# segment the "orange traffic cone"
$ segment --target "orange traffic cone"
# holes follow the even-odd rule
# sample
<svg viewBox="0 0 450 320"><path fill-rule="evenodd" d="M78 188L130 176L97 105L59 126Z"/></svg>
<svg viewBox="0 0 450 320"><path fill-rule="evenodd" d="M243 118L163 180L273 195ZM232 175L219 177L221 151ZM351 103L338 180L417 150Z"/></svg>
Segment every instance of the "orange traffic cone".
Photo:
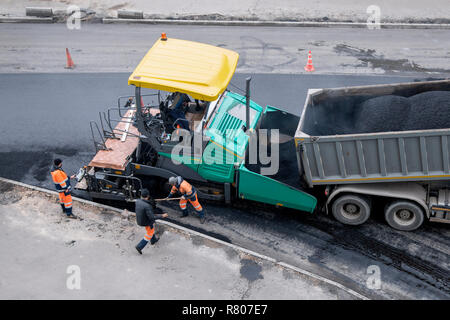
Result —
<svg viewBox="0 0 450 320"><path fill-rule="evenodd" d="M65 68L68 69L72 69L76 66L75 65L73 61L69 52L68 48L66 48L66 51L67 63Z"/></svg>
<svg viewBox="0 0 450 320"><path fill-rule="evenodd" d="M309 50L308 58L306 66L304 67L305 71L310 72L316 71L315 70L315 69L312 62L312 57L311 50Z"/></svg>

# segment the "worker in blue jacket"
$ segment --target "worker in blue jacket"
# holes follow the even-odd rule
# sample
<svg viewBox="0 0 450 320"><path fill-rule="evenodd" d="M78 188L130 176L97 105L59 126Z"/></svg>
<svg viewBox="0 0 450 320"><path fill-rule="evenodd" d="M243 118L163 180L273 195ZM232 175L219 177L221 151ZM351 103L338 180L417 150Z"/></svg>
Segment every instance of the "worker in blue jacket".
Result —
<svg viewBox="0 0 450 320"><path fill-rule="evenodd" d="M137 199L135 205L136 221L139 226L145 227L146 233L143 238L138 244L135 248L142 255L142 251L149 241L153 245L160 239L155 236L155 220L158 218L164 218L168 217L168 213L159 214L154 212L158 210L161 212L159 208L156 207L156 203L150 199L150 197L148 189L141 189L141 199Z"/></svg>
<svg viewBox="0 0 450 320"><path fill-rule="evenodd" d="M187 104L190 100L186 94L182 94L177 92L172 95L173 100L172 101L172 106L169 112L169 116L172 120L177 128L181 128L186 130L190 130L189 126L189 122L186 118L185 111Z"/></svg>

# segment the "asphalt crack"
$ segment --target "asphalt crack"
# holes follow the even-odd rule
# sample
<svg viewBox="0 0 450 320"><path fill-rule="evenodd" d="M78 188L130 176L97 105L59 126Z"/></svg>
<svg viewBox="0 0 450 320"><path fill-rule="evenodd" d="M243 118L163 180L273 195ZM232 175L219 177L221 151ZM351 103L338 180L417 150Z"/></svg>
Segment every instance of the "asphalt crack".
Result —
<svg viewBox="0 0 450 320"><path fill-rule="evenodd" d="M348 44L338 44L333 48L336 53L351 56L357 58L361 63L355 67L369 67L373 69L382 69L386 71L407 72L430 72L445 73L450 71L450 70L441 68L426 68L421 66L413 61L406 59L387 59L384 55L376 53L376 50L372 49L363 49L347 45Z"/></svg>

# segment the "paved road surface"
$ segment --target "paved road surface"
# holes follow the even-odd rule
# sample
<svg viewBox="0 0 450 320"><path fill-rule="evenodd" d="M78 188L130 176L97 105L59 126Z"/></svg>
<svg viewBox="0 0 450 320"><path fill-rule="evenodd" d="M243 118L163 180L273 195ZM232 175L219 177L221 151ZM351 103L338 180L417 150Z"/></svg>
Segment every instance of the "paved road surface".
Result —
<svg viewBox="0 0 450 320"><path fill-rule="evenodd" d="M413 233L398 232L387 227L380 215L376 215L365 225L358 228L345 227L327 216L271 211L241 210L208 204L209 222L201 226L194 216L182 221L174 220L215 236L337 280L370 296L390 298L450 298L448 271L450 264L450 231L447 225L430 224ZM65 159L65 168L71 172L88 162L93 153L88 123L109 105L114 106L116 102L114 96L133 93L126 85L127 73L106 73L98 74L0 74L1 119L0 128L3 139L0 148L0 175L25 182L52 188L48 173L52 159L57 156ZM280 106L297 114L301 111L307 88L395 82L412 80L412 77L369 76L254 74L252 97L258 102ZM383 286L381 290L369 290L366 286L367 268L372 265L380 266ZM236 85L242 87L247 74L236 74L232 81ZM175 205L172 217L178 211Z"/></svg>
<svg viewBox="0 0 450 320"><path fill-rule="evenodd" d="M212 27L113 25L82 25L82 30L70 31L63 25L16 25L0 24L0 31L0 135L0 175L22 181L51 188L48 171L53 157L63 157L66 170L72 172L88 162L94 151L90 138L89 121L98 119L98 112L116 104L115 96L133 94L125 84L129 74L162 31L173 37L200 41L236 50L241 54L237 72L231 83L243 89L246 72L253 75L252 94L255 101L281 107L300 115L307 89L377 83L399 82L416 78L449 76L450 30L382 30L348 29ZM368 223L358 228L346 227L325 216L275 211L243 210L215 205L206 205L209 215L208 224L200 225L195 217L182 220L185 225L337 280L370 296L390 298L449 298L450 232L448 225L428 224L418 231L409 233L395 231L386 226L380 214L375 213ZM374 265L381 269L382 290L369 290L366 285L368 267ZM305 75L304 69L308 50L312 50L316 73ZM64 70L66 46L70 49L77 66L75 70ZM341 73L359 75L335 75Z"/></svg>
<svg viewBox="0 0 450 320"><path fill-rule="evenodd" d="M170 37L198 41L235 50L240 54L238 72L257 73L305 73L304 69L307 59L308 50L312 50L313 62L317 73L381 74L387 73L396 75L410 73L434 75L443 73L450 76L450 61L448 57L450 53L450 30L387 29L375 30L356 28L305 28L182 26L152 25L117 25L83 24L80 30L68 30L64 24L49 25L9 24L0 24L0 72L131 72L143 56L163 31ZM76 70L70 71L64 69L66 61L65 47L69 48L76 65Z"/></svg>

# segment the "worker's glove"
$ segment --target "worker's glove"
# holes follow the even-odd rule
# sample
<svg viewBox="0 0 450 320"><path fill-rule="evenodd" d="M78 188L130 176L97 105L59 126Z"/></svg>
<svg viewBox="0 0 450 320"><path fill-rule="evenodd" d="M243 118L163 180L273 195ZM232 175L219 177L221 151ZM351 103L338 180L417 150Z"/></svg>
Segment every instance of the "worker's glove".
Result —
<svg viewBox="0 0 450 320"><path fill-rule="evenodd" d="M67 195L65 196L70 195L72 188L69 186L64 192L64 194Z"/></svg>
<svg viewBox="0 0 450 320"><path fill-rule="evenodd" d="M186 198L183 194L181 197L181 199L186 200Z"/></svg>

